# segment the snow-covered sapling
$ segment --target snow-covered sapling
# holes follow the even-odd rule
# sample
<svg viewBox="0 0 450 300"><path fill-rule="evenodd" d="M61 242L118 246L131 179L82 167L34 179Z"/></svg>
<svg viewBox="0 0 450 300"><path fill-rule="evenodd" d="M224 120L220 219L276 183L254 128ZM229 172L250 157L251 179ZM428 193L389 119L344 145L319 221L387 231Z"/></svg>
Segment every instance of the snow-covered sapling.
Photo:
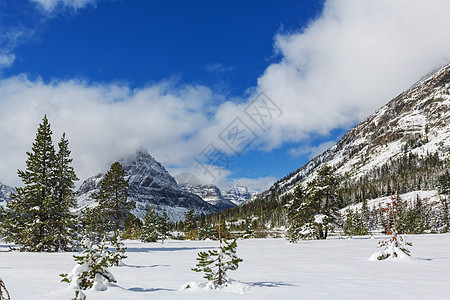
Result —
<svg viewBox="0 0 450 300"><path fill-rule="evenodd" d="M107 289L105 282L116 282L115 278L107 269L112 263L111 252L108 251L103 241L94 247L94 243L87 239L83 241L84 251L79 255L75 255L73 256L77 264L69 274L60 274L60 276L64 278L60 281L69 283L70 286L78 290L86 290L94 287L95 290L103 291Z"/></svg>
<svg viewBox="0 0 450 300"><path fill-rule="evenodd" d="M8 290L7 290L5 285L2 279L0 277L0 300L10 300L10 296Z"/></svg>
<svg viewBox="0 0 450 300"><path fill-rule="evenodd" d="M127 248L124 244L119 236L117 238L113 239L111 243L114 248L115 246L116 252L111 252L110 257L112 266L124 266L123 259L128 258L125 254Z"/></svg>
<svg viewBox="0 0 450 300"><path fill-rule="evenodd" d="M371 256L375 256L379 260L383 260L389 258L399 258L406 257L410 256L410 252L407 248L407 246L412 246L412 243L408 242L404 237L398 234L396 223L396 216L398 204L397 199L391 195L391 203L387 203L387 209L392 211L393 218L392 235L378 243L378 247L382 248L382 252L376 252Z"/></svg>
<svg viewBox="0 0 450 300"><path fill-rule="evenodd" d="M213 250L209 250L205 252L199 252L197 260L198 262L195 268L191 268L194 272L205 272L203 277L213 284L216 287L226 286L229 279L226 273L229 270L234 270L238 269L239 263L243 261L243 259L237 257L236 252L237 244L236 239L229 243L226 241L222 241L221 234L221 229L219 224L218 230L219 234L219 240L220 244L219 249ZM220 218L218 223L220 224Z"/></svg>

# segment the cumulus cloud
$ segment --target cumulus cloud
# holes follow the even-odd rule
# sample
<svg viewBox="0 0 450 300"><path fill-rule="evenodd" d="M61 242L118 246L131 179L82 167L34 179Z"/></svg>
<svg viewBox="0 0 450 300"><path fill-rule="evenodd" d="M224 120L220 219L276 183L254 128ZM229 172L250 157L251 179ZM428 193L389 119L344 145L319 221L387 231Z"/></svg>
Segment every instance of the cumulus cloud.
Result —
<svg viewBox="0 0 450 300"><path fill-rule="evenodd" d="M293 148L288 151L290 155L294 156L295 157L299 157L305 155L310 159L311 159L319 155L328 149L336 144L336 141L328 141L320 144L316 146L301 146L297 148Z"/></svg>
<svg viewBox="0 0 450 300"><path fill-rule="evenodd" d="M143 147L165 165L178 165L185 161L193 161L192 157L208 143L195 135L208 123L207 114L209 101L214 97L209 89L201 86L176 86L171 82L163 82L151 86L133 90L126 86L115 84L103 85L74 80L45 83L41 80L31 80L24 76L0 80L0 105L4 108L0 112L0 139L2 143L0 154L2 161L0 168L0 179L6 183L19 184L15 171L18 167L23 170L26 157L25 152L29 151L38 125L46 113L53 128L55 145L63 131L67 133L74 159L74 164L80 178L85 178L96 172L102 171L115 160L134 152L138 148Z"/></svg>
<svg viewBox="0 0 450 300"><path fill-rule="evenodd" d="M447 37L450 23L447 13L450 9L450 2L444 0L418 1L401 0L397 1L381 0L366 1L330 0L324 4L322 15L298 32L279 33L275 37L275 51L280 55L280 61L269 65L258 81L257 91L263 91L284 110L284 114L273 122L268 134L264 135L266 147L270 149L277 147L288 141L300 141L308 139L311 133L327 135L333 128L348 128L369 115L392 98L407 88L422 76L434 68L450 60L450 41Z"/></svg>
<svg viewBox="0 0 450 300"><path fill-rule="evenodd" d="M248 98L228 99L205 86L177 84L170 80L135 89L126 85L96 83L74 80L53 81L31 80L24 76L0 79L0 134L2 163L0 167L0 180L12 185L20 184L14 170L24 168L25 154L30 148L38 125L46 113L55 131L54 141L58 140L64 130L67 135L78 175L82 179L106 168L110 163L142 146L172 171L193 173L207 183L207 172L196 164L196 159L210 144L230 157L251 148L270 150L290 142L297 142L300 146L289 153L313 155L331 145L330 141L317 147L307 142L313 134L326 136L335 128L348 128L369 115L432 69L450 60L450 41L447 37L450 23L447 13L450 9L450 2L443 0L420 1L398 0L377 0L369 1L327 0L321 15L297 32L279 32L274 39L274 49L280 60L269 65L257 81L257 86L248 89ZM50 12L61 5L79 9L96 1L68 1L33 0ZM216 182L220 185L231 175L225 164L216 168L220 173ZM0 52L0 63L9 64L14 60L12 51ZM273 178L247 183L262 187ZM220 70L223 65L210 65L211 71Z"/></svg>

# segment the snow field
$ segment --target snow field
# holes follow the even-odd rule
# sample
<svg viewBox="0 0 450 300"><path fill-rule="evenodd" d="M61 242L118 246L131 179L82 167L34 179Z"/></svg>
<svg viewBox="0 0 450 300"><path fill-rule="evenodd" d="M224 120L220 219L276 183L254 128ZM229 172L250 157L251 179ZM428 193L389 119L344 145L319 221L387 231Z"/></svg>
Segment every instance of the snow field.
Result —
<svg viewBox="0 0 450 300"><path fill-rule="evenodd" d="M110 268L118 283L108 285L108 290L103 292L92 290L85 291L88 300L103 299L290 299L449 299L450 291L450 233L437 235L409 235L405 237L414 244L410 248L412 256L407 259L390 259L383 261L369 261L370 255L376 251L378 242L387 236L377 236L372 240L368 236L349 239L341 239L333 238L321 241L302 241L296 244L289 244L283 239L260 239L238 240L237 256L244 259L237 271L227 273L235 281L230 286L222 290L214 290L199 287L205 282L202 274L190 271L195 265L198 252L218 247L218 241L167 241L163 244L157 243L147 244L135 241L126 241L128 259L123 260L127 266ZM28 299L69 299L74 296L74 291L65 283L60 282L59 273L68 273L74 266L73 253L41 253L7 252L8 246L3 243L0 246L0 273L13 300ZM181 290L183 285L192 282L198 283L191 290Z"/></svg>

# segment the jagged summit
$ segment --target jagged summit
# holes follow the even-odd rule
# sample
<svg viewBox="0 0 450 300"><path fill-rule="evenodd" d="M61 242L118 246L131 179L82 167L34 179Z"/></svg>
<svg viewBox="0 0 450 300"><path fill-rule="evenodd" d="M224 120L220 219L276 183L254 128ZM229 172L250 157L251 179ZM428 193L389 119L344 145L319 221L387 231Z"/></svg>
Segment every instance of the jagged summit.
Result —
<svg viewBox="0 0 450 300"><path fill-rule="evenodd" d="M196 195L185 191L177 184L175 180L160 163L155 160L147 151L140 149L135 154L124 158L119 161L122 165L125 172L125 176L129 183L129 199L136 201L136 208L133 212L135 215L142 218L146 213L150 206L154 204L157 211L161 211L165 208L171 220L180 220L184 219L184 212L189 209L194 209L197 214L210 214L218 211L217 208L206 202ZM88 206L95 205L91 197L92 193L98 189L100 180L103 178L103 174L97 174L84 181L79 190L78 195L78 201L81 208Z"/></svg>
<svg viewBox="0 0 450 300"><path fill-rule="evenodd" d="M393 99L344 135L338 143L297 170L274 184L265 195L273 193L278 194L291 190L299 183L307 181L315 172L319 168L325 164L333 166L338 174L350 179L356 179L391 160L397 159L406 153L422 156L435 152L442 159L450 156L450 65L446 65L432 73L427 77L420 80L409 89Z"/></svg>
<svg viewBox="0 0 450 300"><path fill-rule="evenodd" d="M180 185L184 190L193 194L197 195L207 202L215 206L220 210L224 210L235 207L237 205L227 199L223 196L222 193L218 187L212 184L200 185L202 184L196 185L185 183Z"/></svg>

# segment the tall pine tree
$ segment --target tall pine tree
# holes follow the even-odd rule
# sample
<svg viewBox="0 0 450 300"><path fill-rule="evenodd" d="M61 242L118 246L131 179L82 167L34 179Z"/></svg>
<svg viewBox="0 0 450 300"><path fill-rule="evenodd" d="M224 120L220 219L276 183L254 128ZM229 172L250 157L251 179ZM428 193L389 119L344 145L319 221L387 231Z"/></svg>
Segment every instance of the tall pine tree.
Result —
<svg viewBox="0 0 450 300"><path fill-rule="evenodd" d="M22 179L24 186L16 188L17 193L12 195L13 201L8 203L3 222L5 241L13 242L22 246L21 250L32 251L48 251L69 250L74 236L73 227L74 222L69 210L76 205L73 195L74 182L77 178L70 164L72 160L69 157L68 143L64 135L59 145L60 149L56 154L52 141L52 133L50 125L45 115L43 121L39 126L31 152L26 153L28 157L25 171L18 170L18 176Z"/></svg>
<svg viewBox="0 0 450 300"><path fill-rule="evenodd" d="M100 187L99 191L93 194L93 198L98 202L98 206L99 212L104 219L105 224L114 231L114 239L117 239L121 225L125 218L136 205L134 201L127 201L128 193L128 182L125 178L125 172L119 162L115 162L111 166L100 183Z"/></svg>

